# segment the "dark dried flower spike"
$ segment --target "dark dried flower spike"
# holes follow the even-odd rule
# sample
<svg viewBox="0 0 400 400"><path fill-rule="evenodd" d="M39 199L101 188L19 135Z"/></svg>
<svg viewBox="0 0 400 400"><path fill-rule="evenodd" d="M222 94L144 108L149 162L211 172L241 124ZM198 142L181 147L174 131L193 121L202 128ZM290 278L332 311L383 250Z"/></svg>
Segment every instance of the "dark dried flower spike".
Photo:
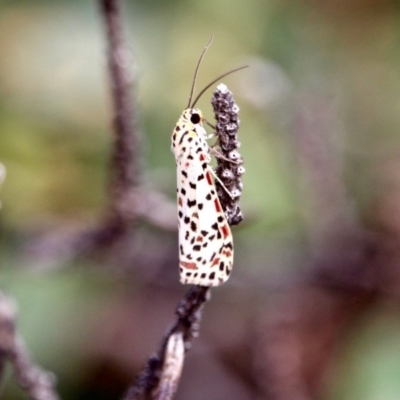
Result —
<svg viewBox="0 0 400 400"><path fill-rule="evenodd" d="M238 225L243 219L243 215L240 208L239 203L243 188L242 176L245 171L243 164L243 160L238 150L240 143L237 136L240 123L239 116L239 108L233 98L232 92L230 92L226 85L221 83L214 92L211 100L217 122L216 126L217 142L217 150L224 157L217 157L217 164L216 173L218 177L229 191L231 195L231 197L217 180L216 182L217 192L222 206L224 209L229 225Z"/></svg>

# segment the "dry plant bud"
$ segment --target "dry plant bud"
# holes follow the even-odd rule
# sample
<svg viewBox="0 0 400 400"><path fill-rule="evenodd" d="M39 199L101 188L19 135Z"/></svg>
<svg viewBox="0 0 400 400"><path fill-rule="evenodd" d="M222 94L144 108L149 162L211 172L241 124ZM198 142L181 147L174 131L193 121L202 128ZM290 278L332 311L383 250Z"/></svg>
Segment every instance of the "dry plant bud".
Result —
<svg viewBox="0 0 400 400"><path fill-rule="evenodd" d="M245 171L243 164L243 160L238 150L240 143L237 136L240 123L239 116L239 108L233 98L232 92L228 89L226 85L221 83L214 92L211 102L213 106L216 121L217 144L217 150L223 157L217 157L217 163L216 174L230 193L229 195L217 180L216 182L217 192L229 224L232 225L238 225L243 219L243 215L239 205L239 201L243 188L242 176Z"/></svg>

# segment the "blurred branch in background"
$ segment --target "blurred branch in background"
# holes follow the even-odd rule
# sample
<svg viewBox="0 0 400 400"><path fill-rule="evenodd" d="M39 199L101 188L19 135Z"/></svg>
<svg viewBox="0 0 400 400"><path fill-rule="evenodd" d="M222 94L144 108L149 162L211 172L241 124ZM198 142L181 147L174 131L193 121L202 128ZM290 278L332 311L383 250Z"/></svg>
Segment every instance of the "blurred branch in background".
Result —
<svg viewBox="0 0 400 400"><path fill-rule="evenodd" d="M6 361L10 362L13 368L15 378L18 384L31 400L58 400L59 398L55 388L56 380L54 375L41 369L32 360L29 354L24 341L16 331L15 323L16 321L16 307L12 300L0 292L0 371L1 377L3 377Z"/></svg>
<svg viewBox="0 0 400 400"><path fill-rule="evenodd" d="M121 0L99 0L106 28L108 44L108 58L110 82L114 108L113 127L114 134L110 180L110 201L109 208L110 220L107 224L114 225L117 231L125 232L129 221L125 212L125 205L132 189L141 185L140 157L140 145L139 122L136 107L133 106L131 98L131 85L133 81L130 71L132 67L131 55L123 39Z"/></svg>
<svg viewBox="0 0 400 400"><path fill-rule="evenodd" d="M316 95L309 93L303 93L298 98L293 130L298 159L300 165L299 174L306 213L306 222L312 235L311 240L317 242L324 231L332 231L335 224L341 230L354 229L357 222L357 218L350 204L342 177L344 157L340 143L340 126L338 126L338 116L332 101L328 96Z"/></svg>
<svg viewBox="0 0 400 400"><path fill-rule="evenodd" d="M312 194L313 201L309 209L310 249L311 257L300 281L287 285L282 292L275 296L265 311L258 328L259 333L255 356L257 377L262 392L269 400L309 400L318 398L335 348L340 340L360 317L382 296L400 294L400 285L391 294L387 286L387 280L399 266L395 260L399 255L394 242L386 237L380 237L359 224L352 210L351 202L345 192L338 162L342 158L338 147L333 146L336 132L332 123L335 119L332 105L323 99L303 97L294 128L302 177Z"/></svg>
<svg viewBox="0 0 400 400"><path fill-rule="evenodd" d="M16 330L16 304L0 290L0 380L3 380L7 361L11 363L17 384L21 387L32 400L58 400L59 398L55 388L56 380L54 375L43 370L33 362L29 354L24 341ZM0 187L4 180L6 175L5 167L0 162Z"/></svg>
<svg viewBox="0 0 400 400"><path fill-rule="evenodd" d="M80 227L67 230L62 228L54 232L46 232L37 238L33 238L28 246L28 252L40 260L47 260L49 264L90 252L103 251L109 252L127 239L132 240L133 225L141 218L162 229L171 230L176 230L176 218L175 207L161 194L147 188L143 181L141 167L142 143L143 139L140 129L139 117L136 104L132 97L136 98L136 92L131 90L136 88L135 79L131 73L133 60L124 39L122 24L121 0L98 0L105 27L108 46L107 50L109 71L110 87L112 95L113 113L113 146L111 150L109 192L108 207L104 212L104 216L97 227L90 229Z"/></svg>

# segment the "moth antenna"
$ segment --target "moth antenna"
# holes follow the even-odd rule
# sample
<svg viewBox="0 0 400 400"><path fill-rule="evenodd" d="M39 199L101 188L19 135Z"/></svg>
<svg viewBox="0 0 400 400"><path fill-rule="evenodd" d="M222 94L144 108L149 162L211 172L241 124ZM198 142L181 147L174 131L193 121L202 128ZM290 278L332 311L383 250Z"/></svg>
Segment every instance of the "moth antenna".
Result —
<svg viewBox="0 0 400 400"><path fill-rule="evenodd" d="M229 71L223 74L214 80L205 87L198 95L191 106L190 107L190 102L188 106L188 107L193 108L197 102L207 89L209 88L215 83L219 80L228 75L238 71L244 69L248 67L248 65L246 65Z"/></svg>
<svg viewBox="0 0 400 400"><path fill-rule="evenodd" d="M213 40L214 35L212 34L210 39L208 43L202 52L196 67L194 76L191 89L188 106L186 107L189 108L191 103L191 102L195 87L196 80L199 68L203 58L206 52L211 44Z"/></svg>

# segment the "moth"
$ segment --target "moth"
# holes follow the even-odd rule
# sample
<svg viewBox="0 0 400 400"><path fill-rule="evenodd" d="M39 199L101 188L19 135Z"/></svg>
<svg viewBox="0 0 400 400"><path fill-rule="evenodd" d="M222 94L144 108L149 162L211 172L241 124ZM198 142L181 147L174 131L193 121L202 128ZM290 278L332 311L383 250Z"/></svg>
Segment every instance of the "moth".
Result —
<svg viewBox="0 0 400 400"><path fill-rule="evenodd" d="M212 85L223 77L244 67L229 71L216 79L204 88L192 103L192 100L197 74L201 61L211 42L212 38L201 55L196 68L188 105L180 117L173 131L171 149L175 157L177 168L177 193L179 240L179 260L180 280L181 284L191 284L205 286L219 286L228 279L232 271L234 250L232 234L216 192L214 181L215 174L210 164L211 158L210 149L206 141L209 137L203 125L206 121L201 111L195 105L203 93Z"/></svg>

